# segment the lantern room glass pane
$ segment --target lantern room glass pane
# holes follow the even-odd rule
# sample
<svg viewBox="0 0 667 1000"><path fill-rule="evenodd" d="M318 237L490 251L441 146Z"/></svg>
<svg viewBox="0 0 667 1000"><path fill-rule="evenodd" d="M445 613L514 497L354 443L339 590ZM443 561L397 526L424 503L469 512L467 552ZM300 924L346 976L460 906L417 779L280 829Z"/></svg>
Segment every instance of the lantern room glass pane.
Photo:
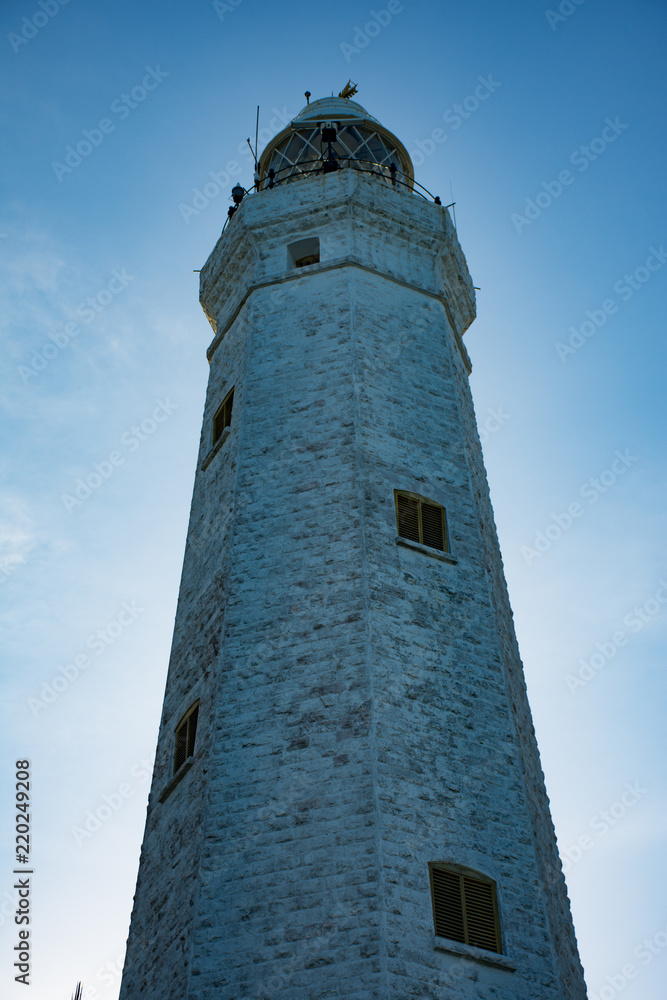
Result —
<svg viewBox="0 0 667 1000"><path fill-rule="evenodd" d="M398 152L384 136L380 136L373 128L362 125L343 125L337 132L336 140L332 144L332 150L339 168L349 166L382 174L389 180L390 176L389 166L393 161L399 171L406 168ZM321 170L328 155L328 144L321 141L320 128L309 126L286 137L272 152L268 168L275 170L275 182L280 183Z"/></svg>

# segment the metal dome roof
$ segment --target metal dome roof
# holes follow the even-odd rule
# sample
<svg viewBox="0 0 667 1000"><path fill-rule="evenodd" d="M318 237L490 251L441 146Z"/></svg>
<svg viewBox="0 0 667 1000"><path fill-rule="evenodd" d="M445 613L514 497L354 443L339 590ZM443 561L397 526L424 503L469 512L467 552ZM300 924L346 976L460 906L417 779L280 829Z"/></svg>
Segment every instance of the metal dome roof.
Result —
<svg viewBox="0 0 667 1000"><path fill-rule="evenodd" d="M292 124L296 124L302 121L335 120L352 118L363 119L379 124L376 118L370 115L363 106L347 98L332 96L316 100L305 106L293 120Z"/></svg>

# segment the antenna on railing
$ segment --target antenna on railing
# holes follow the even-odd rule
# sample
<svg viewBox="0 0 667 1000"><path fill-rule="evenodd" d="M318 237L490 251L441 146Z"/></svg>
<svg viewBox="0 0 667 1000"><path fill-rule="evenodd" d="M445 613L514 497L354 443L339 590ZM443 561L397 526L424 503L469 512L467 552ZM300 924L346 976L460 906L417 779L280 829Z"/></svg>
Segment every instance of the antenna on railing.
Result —
<svg viewBox="0 0 667 1000"><path fill-rule="evenodd" d="M254 160L254 182L256 190L259 191L260 179L257 156L258 148L259 111L261 107L257 106L256 121L256 127L255 146L253 150L249 137L246 140L253 156Z"/></svg>
<svg viewBox="0 0 667 1000"><path fill-rule="evenodd" d="M254 151L255 159L255 166L257 169L257 163L258 141L259 117L260 108L261 107L257 106L256 119L256 130L255 153Z"/></svg>

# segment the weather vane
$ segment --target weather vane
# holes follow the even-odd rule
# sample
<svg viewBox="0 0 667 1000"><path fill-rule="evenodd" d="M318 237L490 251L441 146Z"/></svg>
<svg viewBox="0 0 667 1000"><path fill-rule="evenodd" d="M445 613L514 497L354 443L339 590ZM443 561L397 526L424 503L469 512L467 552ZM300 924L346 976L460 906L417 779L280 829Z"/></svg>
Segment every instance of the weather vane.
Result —
<svg viewBox="0 0 667 1000"><path fill-rule="evenodd" d="M357 85L350 80L346 84L337 97L349 99L354 96L357 92Z"/></svg>

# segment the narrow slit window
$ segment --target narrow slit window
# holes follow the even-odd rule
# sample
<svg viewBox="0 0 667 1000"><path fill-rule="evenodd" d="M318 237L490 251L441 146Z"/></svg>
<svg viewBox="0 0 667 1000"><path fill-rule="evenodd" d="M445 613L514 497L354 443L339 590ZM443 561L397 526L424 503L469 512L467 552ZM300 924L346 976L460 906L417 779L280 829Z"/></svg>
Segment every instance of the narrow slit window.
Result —
<svg viewBox="0 0 667 1000"><path fill-rule="evenodd" d="M231 422L234 394L234 389L232 388L225 398L223 402L216 412L213 421L213 444L215 444L222 436L226 428L230 426Z"/></svg>
<svg viewBox="0 0 667 1000"><path fill-rule="evenodd" d="M460 866L431 863L429 867L435 932L437 936L498 953L502 952L496 885L494 881L486 876Z"/></svg>
<svg viewBox="0 0 667 1000"><path fill-rule="evenodd" d="M448 551L447 536L446 516L444 507L418 495L395 490L395 497L398 535L401 537L444 552Z"/></svg>
<svg viewBox="0 0 667 1000"><path fill-rule="evenodd" d="M188 711L176 728L175 735L174 758L174 766L173 771L175 775L188 758L194 755L198 717L199 701L188 710Z"/></svg>

